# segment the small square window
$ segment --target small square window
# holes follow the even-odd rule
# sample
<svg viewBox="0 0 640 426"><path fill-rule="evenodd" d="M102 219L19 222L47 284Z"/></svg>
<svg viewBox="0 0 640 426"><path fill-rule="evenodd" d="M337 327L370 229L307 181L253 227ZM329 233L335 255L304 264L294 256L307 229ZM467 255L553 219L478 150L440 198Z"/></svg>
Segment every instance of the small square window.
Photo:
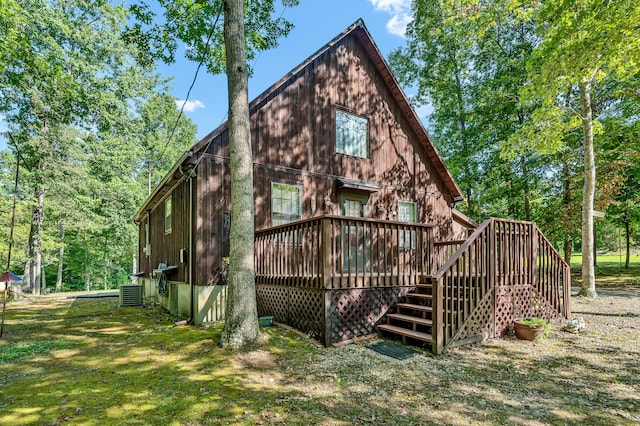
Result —
<svg viewBox="0 0 640 426"><path fill-rule="evenodd" d="M417 214L416 202L404 201L398 201L398 221L403 222L416 222ZM416 246L416 232L413 230L399 230L399 248L402 250L415 250Z"/></svg>
<svg viewBox="0 0 640 426"><path fill-rule="evenodd" d="M169 196L165 201L165 233L170 233L172 230L172 196Z"/></svg>
<svg viewBox="0 0 640 426"><path fill-rule="evenodd" d="M339 153L364 158L368 158L369 122L367 118L361 117L338 110L336 110L336 152Z"/></svg>

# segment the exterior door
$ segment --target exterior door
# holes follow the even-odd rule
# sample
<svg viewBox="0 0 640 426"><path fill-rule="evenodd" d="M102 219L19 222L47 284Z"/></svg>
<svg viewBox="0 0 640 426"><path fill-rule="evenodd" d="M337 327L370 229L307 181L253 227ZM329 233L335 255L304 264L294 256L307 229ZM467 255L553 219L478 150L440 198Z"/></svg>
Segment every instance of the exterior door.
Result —
<svg viewBox="0 0 640 426"><path fill-rule="evenodd" d="M357 223L352 225L344 225L342 231L342 246L343 272L363 272L370 269L370 233L369 229L364 227L362 223ZM368 196L359 194L343 193L340 197L340 202L341 212L343 216L361 218L366 217L367 206L368 202Z"/></svg>

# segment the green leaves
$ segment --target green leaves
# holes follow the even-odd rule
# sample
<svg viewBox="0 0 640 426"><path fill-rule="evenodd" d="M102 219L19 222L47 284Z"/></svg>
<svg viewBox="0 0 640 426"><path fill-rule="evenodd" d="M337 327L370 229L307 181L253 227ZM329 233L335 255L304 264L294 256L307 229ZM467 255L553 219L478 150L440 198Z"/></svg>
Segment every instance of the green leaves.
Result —
<svg viewBox="0 0 640 426"><path fill-rule="evenodd" d="M137 63L135 59L147 59L123 33L128 9L105 0L92 1L82 0L16 2L7 0L0 9L0 24L11 38L0 40L3 70L0 74L0 114L4 115L18 147L33 171L28 173L23 169L19 194L17 240L14 249L14 267L21 268L29 234L33 188L43 188L45 193L44 229L41 234L44 264L50 265L47 275L51 281L55 275L58 251L62 243L67 247L65 283L81 289L85 282L97 282L107 275L110 282L130 271L131 249L136 233L130 218L147 194L146 173L142 165L153 158L158 180L186 148L195 142L195 125L183 117L162 159L158 160L169 140L169 134L178 114L174 98L164 94L164 82L148 67L153 62ZM5 173L0 174L1 186L12 179L14 169L9 154ZM0 221L1 230L8 235L8 223ZM67 231L64 243L60 242L60 228ZM105 265L112 265L113 276L104 272ZM2 198L10 196L8 188Z"/></svg>
<svg viewBox="0 0 640 426"><path fill-rule="evenodd" d="M223 29L224 16L223 9L223 0L206 1L194 0L158 0L162 10L162 16L156 15L145 1L132 5L130 11L138 21L131 24L125 34L126 41L138 45L141 52L149 52L149 59L158 59L167 63L174 63L177 54L183 54L190 60L203 63L211 74L225 73L226 63L224 50ZM276 0L247 0L245 4L245 36L248 62L252 61L260 51L277 47L278 39L288 34L293 25L282 17L275 18ZM282 0L283 7L290 7L298 4L300 0ZM182 53L180 42L187 46Z"/></svg>

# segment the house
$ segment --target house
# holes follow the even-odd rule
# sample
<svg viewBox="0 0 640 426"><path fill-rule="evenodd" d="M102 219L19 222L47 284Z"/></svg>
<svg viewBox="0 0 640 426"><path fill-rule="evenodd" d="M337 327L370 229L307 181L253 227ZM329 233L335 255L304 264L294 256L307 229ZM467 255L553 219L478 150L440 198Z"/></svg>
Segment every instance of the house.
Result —
<svg viewBox="0 0 640 426"><path fill-rule="evenodd" d="M438 353L455 343L498 334L514 315L538 313L553 317L568 316L567 267L551 246L543 259L536 255L549 244L532 223L491 220L478 225L454 208L463 195L363 23L360 19L282 78L250 103L251 134L253 147L256 243L256 286L259 315L270 315L321 339L327 345L379 331L431 343ZM226 122L193 146L175 165L134 216L139 226L139 261L145 297L152 297L172 312L196 323L224 318L225 291L220 272L229 253L230 205L230 170L228 128ZM500 300L503 315L496 319L496 300Z"/></svg>

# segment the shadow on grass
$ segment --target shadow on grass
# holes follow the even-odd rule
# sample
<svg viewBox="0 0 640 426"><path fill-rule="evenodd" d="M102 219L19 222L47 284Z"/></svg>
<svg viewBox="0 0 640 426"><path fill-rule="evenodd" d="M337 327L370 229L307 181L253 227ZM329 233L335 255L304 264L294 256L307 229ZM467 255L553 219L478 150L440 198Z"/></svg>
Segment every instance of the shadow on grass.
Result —
<svg viewBox="0 0 640 426"><path fill-rule="evenodd" d="M218 424L447 424L635 424L633 408L638 407L637 386L639 352L624 352L613 346L591 347L572 337L556 342L572 355L532 355L535 346L502 347L490 345L458 350L442 357L422 355L403 361L388 358L359 345L319 350L302 337L274 328L265 329L265 344L239 353L223 350L218 345L220 328L173 327L174 318L156 308L117 308L117 301L84 299L47 306L12 305L8 312L8 339L0 342L0 355L15 354L0 364L0 424L174 424L195 425ZM32 352L15 352L22 344L40 349Z"/></svg>

